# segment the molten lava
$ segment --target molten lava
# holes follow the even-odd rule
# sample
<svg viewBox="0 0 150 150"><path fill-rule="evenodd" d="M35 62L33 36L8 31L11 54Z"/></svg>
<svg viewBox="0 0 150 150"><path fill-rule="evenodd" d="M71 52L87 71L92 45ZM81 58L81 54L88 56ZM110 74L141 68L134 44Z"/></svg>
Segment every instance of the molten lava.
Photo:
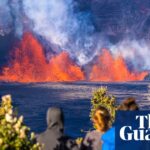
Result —
<svg viewBox="0 0 150 150"><path fill-rule="evenodd" d="M34 36L30 33L25 33L18 47L19 48L14 49L11 54L11 59L8 66L2 68L2 73L0 76L0 81L19 82L43 82L54 81L52 82L61 81L69 81L86 80L83 72L79 66L75 64L75 62L70 58L68 53L64 51L59 54L54 56L48 61L46 61L46 57L45 56L44 51L41 45ZM121 56L117 57L113 57L109 51L105 49L104 48L101 54L98 58L94 65L92 66L91 70L92 71L87 73L87 77L88 76L90 81L128 81L143 80L144 78L148 73L149 72L144 72L138 73L129 71L126 64L124 60Z"/></svg>
<svg viewBox="0 0 150 150"><path fill-rule="evenodd" d="M106 49L104 49L103 48L102 53L98 58L97 61L92 67L92 69L90 75L90 81L108 81L106 82L115 81L128 81L143 80L148 73L149 72L143 72L139 73L131 72L129 71L126 64L124 60L121 56L116 57L116 58L112 56L110 52Z"/></svg>
<svg viewBox="0 0 150 150"><path fill-rule="evenodd" d="M43 49L39 42L38 42L32 34L28 33L25 33L20 43L18 48L15 49L11 55L11 61L9 62L9 66L2 68L2 75L0 75L0 80L7 81L16 82L38 82L59 81L69 81L84 80L84 74L78 66L70 59L69 55L65 52L60 53L59 55L55 56L48 62L46 61Z"/></svg>

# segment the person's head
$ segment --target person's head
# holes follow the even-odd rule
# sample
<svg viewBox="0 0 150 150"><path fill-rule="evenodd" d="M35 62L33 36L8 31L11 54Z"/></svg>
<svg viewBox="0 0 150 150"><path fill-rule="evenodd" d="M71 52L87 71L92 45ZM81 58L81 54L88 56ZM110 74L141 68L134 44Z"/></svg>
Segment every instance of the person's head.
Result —
<svg viewBox="0 0 150 150"><path fill-rule="evenodd" d="M130 97L126 99L118 106L118 110L129 111L139 110L139 108L136 102L135 98L131 97Z"/></svg>
<svg viewBox="0 0 150 150"><path fill-rule="evenodd" d="M103 132L107 131L110 127L110 123L111 117L109 112L105 107L101 106L100 106L95 110L92 120L94 125L97 130Z"/></svg>
<svg viewBox="0 0 150 150"><path fill-rule="evenodd" d="M47 122L48 128L51 128L58 127L63 129L64 125L64 119L63 112L60 108L54 107L52 107L48 109L47 114Z"/></svg>

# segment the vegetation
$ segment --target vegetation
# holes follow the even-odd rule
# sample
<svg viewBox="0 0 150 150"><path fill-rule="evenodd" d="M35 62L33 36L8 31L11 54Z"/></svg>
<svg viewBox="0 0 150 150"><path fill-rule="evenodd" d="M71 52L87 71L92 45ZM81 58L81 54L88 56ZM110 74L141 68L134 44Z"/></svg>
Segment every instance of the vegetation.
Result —
<svg viewBox="0 0 150 150"><path fill-rule="evenodd" d="M112 117L111 122L113 123L115 118L116 102L115 97L111 95L109 95L107 91L107 87L100 87L100 88L95 91L94 91L91 101L91 107L90 118L91 120L93 116L95 111L96 110L98 106L102 106L108 109L111 115L111 119Z"/></svg>
<svg viewBox="0 0 150 150"><path fill-rule="evenodd" d="M98 89L94 91L91 101L91 109L90 114L89 116L91 120L92 120L94 113L98 106L102 106L108 109L111 115L111 123L113 123L115 118L115 114L116 108L117 107L115 97L113 95L109 95L107 89L107 87L102 87L98 88ZM82 142L83 138L80 137L76 139L76 141L79 145ZM83 130L80 131L84 132ZM95 128L94 125L93 127Z"/></svg>
<svg viewBox="0 0 150 150"><path fill-rule="evenodd" d="M18 117L16 113L13 109L11 97L10 95L7 95L2 97L2 101L0 107L0 150L40 150L41 147L40 144L35 142L35 137L34 133L30 133L30 129L26 126L23 123L23 116Z"/></svg>
<svg viewBox="0 0 150 150"><path fill-rule="evenodd" d="M2 101L0 105L0 150L11 150L9 149L16 150L39 150L41 149L41 145L40 144L35 142L35 137L34 133L30 133L30 129L26 126L24 125L23 120L23 116L18 117L16 112L14 110L12 104L11 96L9 95L7 95L2 97ZM92 118L94 113L98 106L103 106L107 108L110 112L112 119L111 121L113 122L115 118L116 103L115 98L114 96L108 94L107 89L106 87L102 87L94 91L91 101L91 106L90 119ZM76 141L79 145L82 141L82 138L78 138Z"/></svg>

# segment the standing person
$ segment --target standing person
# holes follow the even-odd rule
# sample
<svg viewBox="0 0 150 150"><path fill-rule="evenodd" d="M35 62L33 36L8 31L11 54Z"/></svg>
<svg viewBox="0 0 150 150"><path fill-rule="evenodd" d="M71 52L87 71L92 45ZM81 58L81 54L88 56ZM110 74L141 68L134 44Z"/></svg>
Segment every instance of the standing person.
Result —
<svg viewBox="0 0 150 150"><path fill-rule="evenodd" d="M114 126L112 127L106 132L102 135L101 139L103 142L102 146L102 150L115 150L115 128ZM134 111L139 110L139 108L136 102L135 98L131 97L126 98L128 99L123 100L123 102L118 106L117 110L122 111Z"/></svg>
<svg viewBox="0 0 150 150"><path fill-rule="evenodd" d="M117 109L117 110L126 111L132 111L139 110L139 107L137 103L136 102L135 98L133 97L128 97L127 99L123 100L123 101L119 106Z"/></svg>
<svg viewBox="0 0 150 150"><path fill-rule="evenodd" d="M62 110L60 108L52 107L53 108L49 108L47 112L47 129L42 133L38 135L37 136L37 141L41 144L43 144L43 149L41 150L78 150L78 148L75 142L64 135L64 118Z"/></svg>
<svg viewBox="0 0 150 150"><path fill-rule="evenodd" d="M99 106L96 110L93 116L92 120L94 125L96 129L97 130L90 131L92 132L87 133L86 137L84 139L80 149L83 150L101 150L102 144L101 137L110 127L110 123L111 117L109 112L105 107L101 106Z"/></svg>

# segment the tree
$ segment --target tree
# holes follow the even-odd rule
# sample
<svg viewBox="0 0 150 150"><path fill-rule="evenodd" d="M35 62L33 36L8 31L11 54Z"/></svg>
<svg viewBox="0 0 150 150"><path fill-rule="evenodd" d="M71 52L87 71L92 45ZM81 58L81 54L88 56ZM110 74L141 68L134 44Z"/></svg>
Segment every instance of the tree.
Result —
<svg viewBox="0 0 150 150"><path fill-rule="evenodd" d="M12 103L11 96L9 95L7 95L2 97L2 102L0 106L0 149L3 150L40 150L41 146L40 144L35 142L35 137L34 133L30 133L30 128L27 127L23 122L23 116L18 117L13 108Z"/></svg>

